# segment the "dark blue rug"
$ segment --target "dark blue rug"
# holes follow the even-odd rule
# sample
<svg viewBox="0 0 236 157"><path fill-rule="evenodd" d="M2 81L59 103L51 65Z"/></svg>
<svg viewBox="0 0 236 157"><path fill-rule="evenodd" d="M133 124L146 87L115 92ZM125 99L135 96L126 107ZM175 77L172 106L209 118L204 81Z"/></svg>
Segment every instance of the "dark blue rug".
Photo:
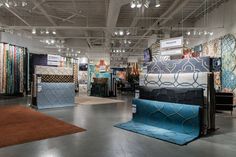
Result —
<svg viewBox="0 0 236 157"><path fill-rule="evenodd" d="M133 114L133 118L130 122L114 125L119 128L127 130L144 135L155 138L170 142L176 144L180 145L184 145L194 140L199 137L200 133L200 107L198 106L182 104L172 103L153 101L148 100L134 99L132 104L136 105L136 113Z"/></svg>

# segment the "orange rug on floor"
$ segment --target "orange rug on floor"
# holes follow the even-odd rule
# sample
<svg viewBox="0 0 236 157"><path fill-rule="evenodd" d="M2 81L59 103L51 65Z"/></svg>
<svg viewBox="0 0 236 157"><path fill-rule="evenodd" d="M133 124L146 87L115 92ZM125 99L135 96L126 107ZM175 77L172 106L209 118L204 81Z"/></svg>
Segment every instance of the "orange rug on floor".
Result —
<svg viewBox="0 0 236 157"><path fill-rule="evenodd" d="M13 106L11 107L0 107L0 148L2 147L30 142L38 140L47 139L52 137L56 137L79 132L85 131L85 129L80 128L76 126L66 123L62 121L43 114L28 108L21 106Z"/></svg>

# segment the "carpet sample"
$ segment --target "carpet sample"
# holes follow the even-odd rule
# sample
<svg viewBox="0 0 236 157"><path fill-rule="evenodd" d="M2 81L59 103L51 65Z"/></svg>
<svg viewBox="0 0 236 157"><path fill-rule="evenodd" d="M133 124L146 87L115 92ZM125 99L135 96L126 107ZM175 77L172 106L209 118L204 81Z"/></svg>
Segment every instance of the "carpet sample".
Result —
<svg viewBox="0 0 236 157"><path fill-rule="evenodd" d="M75 100L76 104L81 105L95 105L108 104L123 103L125 102L123 100L119 100L104 98L89 96L80 96L75 98L77 99Z"/></svg>
<svg viewBox="0 0 236 157"><path fill-rule="evenodd" d="M10 107L1 107L0 110L0 148L3 147L30 142L61 136L80 132L85 131L85 129L80 128L76 126L66 123L62 121L49 116L43 114L28 108L21 106L14 106Z"/></svg>
<svg viewBox="0 0 236 157"><path fill-rule="evenodd" d="M199 106L171 103L154 101L138 99L134 99L133 101L134 107L136 104L136 109L133 109L134 112L133 119L129 122L116 125L116 127L137 133L166 141L176 144L180 145L184 145L194 140L199 137L200 133L200 108Z"/></svg>

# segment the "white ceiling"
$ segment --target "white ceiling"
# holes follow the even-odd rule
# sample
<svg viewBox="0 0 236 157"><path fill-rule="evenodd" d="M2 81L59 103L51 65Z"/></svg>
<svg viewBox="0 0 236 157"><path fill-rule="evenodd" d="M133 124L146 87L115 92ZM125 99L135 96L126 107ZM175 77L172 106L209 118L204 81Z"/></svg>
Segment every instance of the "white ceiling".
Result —
<svg viewBox="0 0 236 157"><path fill-rule="evenodd" d="M150 36L155 33L161 38L167 33L173 36L181 35L183 29L186 30L192 29L196 20L204 16L208 12L225 2L227 0L161 0L161 7L155 8L155 0L151 0L150 8L146 9L130 9L130 0L23 0L28 2L27 7L12 7L8 8L4 6L0 7L0 22L4 29L11 29L15 31L22 31L31 33L32 28L36 28L38 33L32 37L42 39L48 38L48 35L41 35L38 31L48 29L57 31L57 35L52 38L65 40L65 47L68 47L78 49L87 49L99 47L110 49L122 48L126 49L130 53L142 51L147 45L147 41ZM129 30L132 34L128 36L120 37L113 36L112 33L118 30ZM120 44L125 38L133 43L128 45ZM17 0L17 2L24 1L22 0Z"/></svg>

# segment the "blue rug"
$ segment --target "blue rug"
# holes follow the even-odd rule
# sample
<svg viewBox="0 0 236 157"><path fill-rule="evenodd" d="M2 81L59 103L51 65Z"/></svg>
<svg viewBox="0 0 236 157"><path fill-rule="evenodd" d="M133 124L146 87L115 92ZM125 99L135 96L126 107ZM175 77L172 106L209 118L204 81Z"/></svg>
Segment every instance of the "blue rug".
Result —
<svg viewBox="0 0 236 157"><path fill-rule="evenodd" d="M134 99L132 104L136 105L136 113L133 114L133 119L129 122L116 125L116 127L130 131L144 135L155 138L170 142L176 144L180 145L184 145L194 140L199 137L200 133L200 107L191 105L172 103L153 101L148 100Z"/></svg>

